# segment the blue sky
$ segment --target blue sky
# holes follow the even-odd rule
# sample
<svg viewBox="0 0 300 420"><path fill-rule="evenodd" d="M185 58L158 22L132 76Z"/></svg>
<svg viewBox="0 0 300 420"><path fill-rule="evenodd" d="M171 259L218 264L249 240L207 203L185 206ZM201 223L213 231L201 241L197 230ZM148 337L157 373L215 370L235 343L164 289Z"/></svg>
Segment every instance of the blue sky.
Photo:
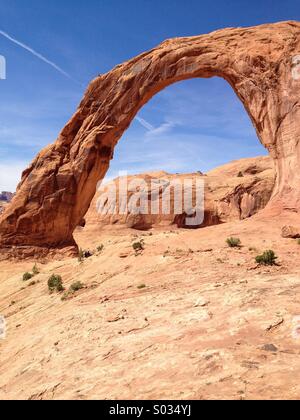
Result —
<svg viewBox="0 0 300 420"><path fill-rule="evenodd" d="M55 140L59 132L75 110L89 81L98 74L106 72L116 65L158 44L166 38L202 34L224 27L247 26L284 20L300 20L299 0L252 1L234 0L221 1L179 0L68 0L0 0L0 29L35 50L69 74L70 78L0 34L0 54L7 59L7 79L0 82L0 190L14 190L22 171L41 148ZM136 173L147 170L163 169L172 172L207 170L230 160L265 153L257 138L248 116L229 86L222 79L197 79L176 84L163 91L141 110L139 117L147 121L147 129L136 119L118 145L109 175L114 176L120 170Z"/></svg>

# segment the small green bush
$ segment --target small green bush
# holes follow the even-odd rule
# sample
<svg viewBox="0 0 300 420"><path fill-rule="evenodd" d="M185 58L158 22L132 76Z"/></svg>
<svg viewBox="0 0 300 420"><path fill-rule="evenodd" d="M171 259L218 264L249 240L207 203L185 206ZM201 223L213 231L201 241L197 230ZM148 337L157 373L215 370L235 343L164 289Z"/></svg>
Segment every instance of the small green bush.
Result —
<svg viewBox="0 0 300 420"><path fill-rule="evenodd" d="M61 298L61 301L65 301L68 300L69 296L69 292L64 292Z"/></svg>
<svg viewBox="0 0 300 420"><path fill-rule="evenodd" d="M83 262L85 258L86 259L89 258L93 256L92 252L91 252L88 250L82 250L80 247L79 251L78 260L79 262Z"/></svg>
<svg viewBox="0 0 300 420"><path fill-rule="evenodd" d="M84 257L83 251L80 247L78 257L78 262L83 262L84 258Z"/></svg>
<svg viewBox="0 0 300 420"><path fill-rule="evenodd" d="M273 250L268 250L263 253L263 254L256 257L256 262L261 265L269 265L271 266L276 264L276 261L278 258Z"/></svg>
<svg viewBox="0 0 300 420"><path fill-rule="evenodd" d="M65 292L62 296L61 300L63 301L67 301L69 299L73 297L76 292L84 288L84 284L79 281L73 283L68 290L69 291L65 291Z"/></svg>
<svg viewBox="0 0 300 420"><path fill-rule="evenodd" d="M53 274L49 279L48 282L48 287L50 292L54 292L55 291L60 292L64 291L63 283L62 280L61 276Z"/></svg>
<svg viewBox="0 0 300 420"><path fill-rule="evenodd" d="M84 250L83 253L84 258L87 259L93 256L93 253L92 252L88 250Z"/></svg>
<svg viewBox="0 0 300 420"><path fill-rule="evenodd" d="M70 291L75 292L76 292L84 288L84 285L79 281L78 281L74 283L70 286Z"/></svg>
<svg viewBox="0 0 300 420"><path fill-rule="evenodd" d="M104 246L102 243L101 245L97 247L97 252L102 252L104 250Z"/></svg>
<svg viewBox="0 0 300 420"><path fill-rule="evenodd" d="M240 247L241 245L241 240L238 238L231 237L226 240L227 245L231 248Z"/></svg>
<svg viewBox="0 0 300 420"><path fill-rule="evenodd" d="M138 286L139 291L140 290L146 288L146 285L144 284L142 284Z"/></svg>
<svg viewBox="0 0 300 420"><path fill-rule="evenodd" d="M35 264L32 270L34 276L38 275L39 273L40 275L40 272L37 266L37 264Z"/></svg>
<svg viewBox="0 0 300 420"><path fill-rule="evenodd" d="M135 242L132 246L136 254L143 251L144 249L144 242L142 239L141 241Z"/></svg>
<svg viewBox="0 0 300 420"><path fill-rule="evenodd" d="M27 272L23 274L23 281L28 281L34 277L35 276L31 273Z"/></svg>
<svg viewBox="0 0 300 420"><path fill-rule="evenodd" d="M244 177L243 173L240 171L238 174L239 179L240 178Z"/></svg>

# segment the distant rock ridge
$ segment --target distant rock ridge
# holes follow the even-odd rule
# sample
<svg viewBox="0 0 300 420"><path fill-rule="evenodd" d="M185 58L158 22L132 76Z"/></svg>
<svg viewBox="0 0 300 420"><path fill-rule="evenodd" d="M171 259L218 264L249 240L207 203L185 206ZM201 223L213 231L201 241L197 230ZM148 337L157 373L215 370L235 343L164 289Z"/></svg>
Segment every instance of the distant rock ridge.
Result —
<svg viewBox="0 0 300 420"><path fill-rule="evenodd" d="M0 201L4 201L9 202L11 201L14 195L15 194L10 192L4 191L1 193L0 194Z"/></svg>
<svg viewBox="0 0 300 420"><path fill-rule="evenodd" d="M15 194L10 192L4 191L0 193L0 214L3 213L4 210L7 204L11 202Z"/></svg>
<svg viewBox="0 0 300 420"><path fill-rule="evenodd" d="M199 228L251 217L266 206L271 197L275 182L275 171L271 157L256 157L258 158L241 159L219 167L205 174L200 172L187 174L171 174L164 172L152 172L129 176L128 182L140 180L144 181L148 188L149 210L151 197L153 196L151 188L156 188L156 183L168 187L172 181L188 179L192 180L203 179L205 187L204 223L193 228ZM174 225L180 228L188 228L185 223L187 214L174 214L174 195L171 195L170 214L163 214L161 205L159 209L159 214L132 214L129 210L124 214L119 211L127 205L134 192L126 191L120 193L119 186L123 178L117 178L114 182L118 199L113 208L109 206L99 215L99 199L103 197L105 202L110 184L102 186L94 198L85 219L85 230L100 230L106 226L121 226L141 230L146 230L157 227ZM159 199L162 199L163 187L160 192Z"/></svg>

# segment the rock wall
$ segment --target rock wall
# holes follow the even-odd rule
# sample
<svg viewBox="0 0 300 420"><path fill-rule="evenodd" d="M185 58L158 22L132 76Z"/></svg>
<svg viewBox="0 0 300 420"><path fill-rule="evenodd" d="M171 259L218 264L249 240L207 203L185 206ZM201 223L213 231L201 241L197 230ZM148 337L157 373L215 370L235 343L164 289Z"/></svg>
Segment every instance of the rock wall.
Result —
<svg viewBox="0 0 300 420"><path fill-rule="evenodd" d="M197 178L203 180L205 188L205 198L204 207L205 215L204 222L193 227L199 228L232 221L245 219L252 216L265 207L271 198L275 182L275 173L273 161L270 157L259 157L235 161L215 169L204 175L199 173L172 175L165 172L140 174L135 176L130 176L127 180L128 189L119 191L125 180L118 178L111 183L102 186L93 199L89 210L85 218L84 232L99 232L105 227L121 226L141 230L146 230L159 227L175 225L179 227L189 227L185 225L186 213L174 213L174 195L171 189L170 211L167 215L162 212L162 194L170 185L174 185L175 180L183 184L184 180L191 180L195 188ZM128 205L139 184L135 181L143 182L147 187L147 210L151 208L151 198L156 196L160 203L157 207L159 210L157 214L138 214L131 212ZM115 190L117 199L107 203L111 184ZM161 186L159 194L155 194L157 186ZM129 188L131 183L135 189Z"/></svg>

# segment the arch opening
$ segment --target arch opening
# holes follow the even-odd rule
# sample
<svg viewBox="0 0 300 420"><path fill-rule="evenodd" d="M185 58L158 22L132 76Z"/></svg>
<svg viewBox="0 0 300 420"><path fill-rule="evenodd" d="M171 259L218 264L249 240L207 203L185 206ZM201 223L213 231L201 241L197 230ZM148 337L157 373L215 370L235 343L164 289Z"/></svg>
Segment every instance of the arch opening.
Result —
<svg viewBox="0 0 300 420"><path fill-rule="evenodd" d="M173 84L155 95L147 104L143 106L116 146L113 159L111 163L106 177L110 179L125 171L132 175L149 171L159 171L189 173L200 171L206 172L234 160L268 154L266 148L259 142L255 129L242 104L228 83L223 79L215 77L208 79L191 79Z"/></svg>
<svg viewBox="0 0 300 420"><path fill-rule="evenodd" d="M195 224L195 229L234 220L245 219L255 214L266 205L270 198L274 185L274 173L271 160L258 157L267 155L266 149L260 144L253 126L241 103L227 82L219 77L210 79L193 79L173 84L155 95L139 112L115 148L114 157L104 180L97 192L85 217L86 225L84 232L99 231L108 226L148 230L154 227L174 226L192 228L185 223L186 217L183 207L175 209L174 184L177 180L183 187L184 182L189 180L193 182L195 195L196 180L204 180L205 190L204 221L200 224ZM143 209L128 209L128 203L131 203L133 194L138 189L147 188L147 201ZM163 209L162 201L166 195L166 185L171 185L172 192L167 210ZM159 202L151 205L151 201L157 200L156 188L161 183ZM222 166L231 162L231 165ZM127 188L123 187L125 181ZM122 192L120 187L122 181ZM103 205L99 206L101 200Z"/></svg>

